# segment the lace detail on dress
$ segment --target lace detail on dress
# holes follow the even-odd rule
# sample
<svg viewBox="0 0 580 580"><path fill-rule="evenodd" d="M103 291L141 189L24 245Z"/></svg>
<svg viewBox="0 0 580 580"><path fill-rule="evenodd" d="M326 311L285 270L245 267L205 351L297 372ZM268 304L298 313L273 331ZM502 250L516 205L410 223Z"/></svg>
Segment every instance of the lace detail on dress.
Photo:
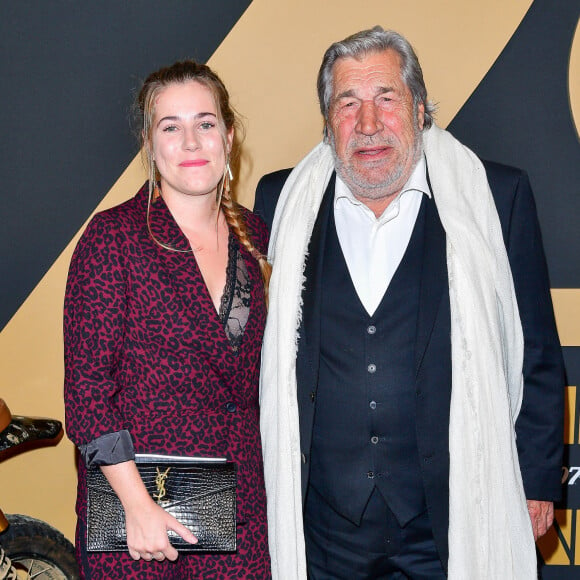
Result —
<svg viewBox="0 0 580 580"><path fill-rule="evenodd" d="M220 321L224 324L224 328L234 352L238 350L242 340L244 331L249 317L251 297L251 284L244 259L239 249L238 243L234 235L230 233L228 244L228 262L226 274L226 283L220 304L219 315Z"/></svg>

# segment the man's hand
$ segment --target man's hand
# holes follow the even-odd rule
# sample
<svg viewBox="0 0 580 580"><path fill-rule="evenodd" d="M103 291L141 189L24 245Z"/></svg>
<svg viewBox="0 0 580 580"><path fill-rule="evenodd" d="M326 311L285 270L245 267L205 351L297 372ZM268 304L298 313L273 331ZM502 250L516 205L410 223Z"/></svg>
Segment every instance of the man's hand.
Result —
<svg viewBox="0 0 580 580"><path fill-rule="evenodd" d="M528 510L531 520L534 536L534 540L536 540L543 536L552 525L554 517L554 509L553 502L534 500L527 500L527 504Z"/></svg>

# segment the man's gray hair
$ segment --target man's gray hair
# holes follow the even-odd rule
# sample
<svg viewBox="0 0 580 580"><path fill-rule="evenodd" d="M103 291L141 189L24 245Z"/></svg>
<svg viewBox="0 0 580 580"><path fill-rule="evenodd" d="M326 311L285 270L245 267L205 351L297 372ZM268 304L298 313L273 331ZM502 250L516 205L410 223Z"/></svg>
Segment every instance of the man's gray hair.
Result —
<svg viewBox="0 0 580 580"><path fill-rule="evenodd" d="M401 77L411 92L415 109L421 103L425 106L424 127L428 128L432 125L435 106L427 98L427 92L423 78L422 70L415 52L410 44L402 35L390 30L386 31L380 26L376 26L371 29L361 31L331 45L325 53L318 75L317 85L320 107L323 117L327 122L331 96L333 91L332 80L334 63L339 59L349 57L359 59L366 54L380 52L391 49L397 52L401 59Z"/></svg>

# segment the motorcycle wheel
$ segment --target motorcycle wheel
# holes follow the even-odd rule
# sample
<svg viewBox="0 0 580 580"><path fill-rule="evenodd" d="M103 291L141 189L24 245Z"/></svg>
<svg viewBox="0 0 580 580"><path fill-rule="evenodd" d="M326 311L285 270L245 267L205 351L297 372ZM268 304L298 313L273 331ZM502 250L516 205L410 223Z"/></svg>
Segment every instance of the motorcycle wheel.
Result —
<svg viewBox="0 0 580 580"><path fill-rule="evenodd" d="M43 521L24 515L6 515L10 524L6 531L0 534L0 543L17 573L18 580L77 580L80 576L75 558L74 547L59 531Z"/></svg>

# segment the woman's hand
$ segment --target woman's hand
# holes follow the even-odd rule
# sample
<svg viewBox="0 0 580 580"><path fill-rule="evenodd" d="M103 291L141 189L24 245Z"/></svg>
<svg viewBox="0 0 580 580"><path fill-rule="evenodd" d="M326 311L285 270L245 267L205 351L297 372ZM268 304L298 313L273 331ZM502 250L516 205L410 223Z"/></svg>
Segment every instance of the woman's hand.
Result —
<svg viewBox="0 0 580 580"><path fill-rule="evenodd" d="M152 500L148 496L148 500L125 510L126 517L127 541L130 556L136 560L140 559L149 560L155 559L161 561L166 558L173 561L177 559L179 553L169 542L167 531L172 530L190 543L196 543L197 539L191 532Z"/></svg>
<svg viewBox="0 0 580 580"><path fill-rule="evenodd" d="M171 529L189 543L197 543L197 539L189 529L185 527L153 501L147 492L134 461L128 461L119 464L101 467L103 473L118 496L123 506L125 513L127 536L127 542L130 556L136 560L142 558L148 561L154 559L161 561L166 558L172 561L176 560L178 556L177 550L170 544L167 532Z"/></svg>

